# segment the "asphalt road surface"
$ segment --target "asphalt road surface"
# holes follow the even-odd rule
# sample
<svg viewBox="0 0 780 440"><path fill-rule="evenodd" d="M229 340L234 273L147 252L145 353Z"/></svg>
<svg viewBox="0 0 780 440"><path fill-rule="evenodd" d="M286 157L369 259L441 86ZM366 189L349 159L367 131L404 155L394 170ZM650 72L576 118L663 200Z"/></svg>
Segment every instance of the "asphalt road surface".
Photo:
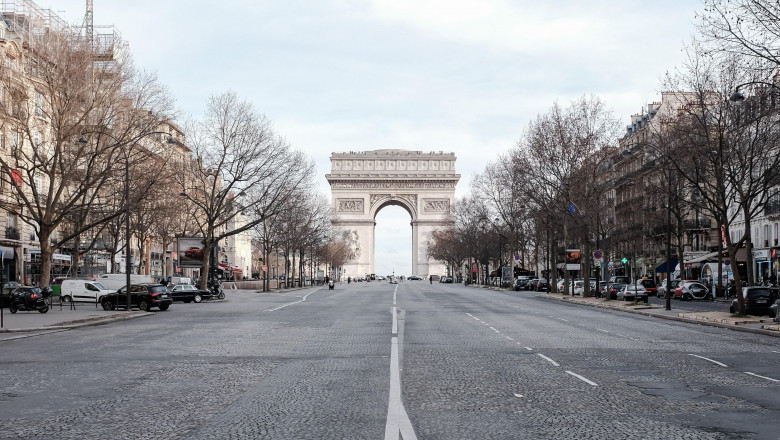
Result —
<svg viewBox="0 0 780 440"><path fill-rule="evenodd" d="M531 292L496 291L453 285L409 281L396 285L378 282L337 285L335 291L315 288L272 294L228 290L228 302L175 303L168 311L133 320L0 342L0 438L43 439L712 439L780 439L780 344L776 338L546 300Z"/></svg>

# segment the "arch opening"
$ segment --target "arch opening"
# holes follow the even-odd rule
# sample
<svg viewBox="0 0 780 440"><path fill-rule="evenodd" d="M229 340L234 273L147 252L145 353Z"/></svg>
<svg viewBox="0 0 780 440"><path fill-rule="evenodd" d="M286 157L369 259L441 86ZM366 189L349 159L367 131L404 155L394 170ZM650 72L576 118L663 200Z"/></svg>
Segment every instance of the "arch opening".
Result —
<svg viewBox="0 0 780 440"><path fill-rule="evenodd" d="M375 274L385 276L394 274L408 276L413 274L412 267L413 263L412 258L413 247L412 228L410 222L411 215L402 204L388 203L377 209L375 216L374 247L374 263Z"/></svg>

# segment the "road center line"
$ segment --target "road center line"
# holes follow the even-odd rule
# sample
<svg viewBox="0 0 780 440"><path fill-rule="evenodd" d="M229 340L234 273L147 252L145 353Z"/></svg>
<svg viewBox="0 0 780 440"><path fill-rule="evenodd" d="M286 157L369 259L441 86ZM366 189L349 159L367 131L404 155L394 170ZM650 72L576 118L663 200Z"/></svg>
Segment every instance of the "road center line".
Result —
<svg viewBox="0 0 780 440"><path fill-rule="evenodd" d="M529 347L523 347L528 351L533 351L533 349Z"/></svg>
<svg viewBox="0 0 780 440"><path fill-rule="evenodd" d="M728 367L727 365L717 361L701 356L693 354L687 354L690 356L696 357L710 362L723 367Z"/></svg>
<svg viewBox="0 0 780 440"><path fill-rule="evenodd" d="M401 435L404 440L417 440L412 426L401 400L401 391L398 348L397 336L391 339L390 390L385 434L384 440L398 440Z"/></svg>
<svg viewBox="0 0 780 440"><path fill-rule="evenodd" d="M597 329L597 331L605 332L606 333L610 333L610 331L602 329Z"/></svg>
<svg viewBox="0 0 780 440"><path fill-rule="evenodd" d="M392 307L392 335L397 335L398 331L397 315L397 311L396 307Z"/></svg>
<svg viewBox="0 0 780 440"><path fill-rule="evenodd" d="M775 382L780 382L780 380L771 378L764 376L759 375L751 372L744 372L744 373L755 377L764 379Z"/></svg>
<svg viewBox="0 0 780 440"><path fill-rule="evenodd" d="M566 373L571 375L593 386L598 386L598 384L589 380L586 378L571 371L568 371L567 369Z"/></svg>
<svg viewBox="0 0 780 440"><path fill-rule="evenodd" d="M553 366L557 367L561 366L558 363L548 357L547 357L540 353L537 353L537 355L541 357L551 363Z"/></svg>

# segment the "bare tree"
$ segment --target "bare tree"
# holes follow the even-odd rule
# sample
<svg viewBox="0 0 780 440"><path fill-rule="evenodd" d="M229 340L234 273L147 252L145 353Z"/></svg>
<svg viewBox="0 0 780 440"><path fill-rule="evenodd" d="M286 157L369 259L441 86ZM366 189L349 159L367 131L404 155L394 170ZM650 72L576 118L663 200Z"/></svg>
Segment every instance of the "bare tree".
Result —
<svg viewBox="0 0 780 440"><path fill-rule="evenodd" d="M780 2L764 0L704 0L704 13L699 16L700 20L698 25L704 44L702 54L714 54L717 60L719 54L736 55L744 60L740 67L765 78L772 78L780 67Z"/></svg>
<svg viewBox="0 0 780 440"><path fill-rule="evenodd" d="M85 231L116 216L118 212L108 212L87 222L68 222L67 215L75 211L90 211L101 202L104 187L114 174L124 149L155 129L171 110L169 95L153 76L139 75L129 62L97 62L101 54L96 53L87 42L68 30L45 32L32 32L25 46L14 53L13 60L0 66L0 80L7 100L0 108L0 124L11 140L11 154L0 156L1 177L13 191L13 196L0 200L0 206L32 227L40 243L42 268L40 284L48 284L53 250ZM53 240L56 229L65 224L73 227L57 238ZM80 142L87 135L88 141Z"/></svg>
<svg viewBox="0 0 780 440"><path fill-rule="evenodd" d="M182 193L191 209L197 212L196 219L200 233L204 236L204 257L201 269L202 274L208 274L212 251L221 239L248 230L261 223L267 218L278 214L284 205L284 201L291 197L299 187L304 184L312 173L313 165L302 153L293 151L285 140L274 134L267 119L256 112L250 103L240 101L236 93L227 93L210 98L204 119L198 122L191 123L188 130L189 144L197 160L188 161L186 174L193 178L181 180ZM232 229L227 228L241 211L247 213L251 219ZM201 289L206 287L208 277L201 276Z"/></svg>

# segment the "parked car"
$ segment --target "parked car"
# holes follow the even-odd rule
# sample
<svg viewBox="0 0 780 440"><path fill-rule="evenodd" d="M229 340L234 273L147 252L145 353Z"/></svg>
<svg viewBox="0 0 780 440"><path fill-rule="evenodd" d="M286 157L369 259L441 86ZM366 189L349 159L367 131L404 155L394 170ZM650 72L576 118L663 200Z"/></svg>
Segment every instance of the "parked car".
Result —
<svg viewBox="0 0 780 440"><path fill-rule="evenodd" d="M548 285L548 280L544 278L539 278L536 285L536 290L539 291L547 291Z"/></svg>
<svg viewBox="0 0 780 440"><path fill-rule="evenodd" d="M527 290L536 291L539 280L538 278L533 278L535 279L531 279L527 285Z"/></svg>
<svg viewBox="0 0 780 440"><path fill-rule="evenodd" d="M630 281L629 277L625 276L614 276L610 278L609 282L612 283L617 283L626 284L630 283Z"/></svg>
<svg viewBox="0 0 780 440"><path fill-rule="evenodd" d="M448 276L446 277L441 277L445 280L442 282L447 283L453 283L453 278Z"/></svg>
<svg viewBox="0 0 780 440"><path fill-rule="evenodd" d="M766 315L773 316L771 307L780 297L780 289L760 286L743 287L743 295L745 302L745 313L749 315L760 316ZM735 298L732 302L730 308L730 313L736 313L738 309L738 299Z"/></svg>
<svg viewBox="0 0 780 440"><path fill-rule="evenodd" d="M681 287L681 300L714 300L714 297L706 286L699 282L684 282Z"/></svg>
<svg viewBox="0 0 780 440"><path fill-rule="evenodd" d="M409 280L420 280L423 279L417 276L413 275L406 278Z"/></svg>
<svg viewBox="0 0 780 440"><path fill-rule="evenodd" d="M101 300L103 296L115 292L115 290L109 289L100 283L95 281L80 279L66 279L61 282L60 289L60 295L61 301L66 302L74 301L75 302L89 302L94 303Z"/></svg>
<svg viewBox="0 0 780 440"><path fill-rule="evenodd" d="M657 292L656 290L657 297L661 298L665 298L667 281L665 278L657 287ZM677 279L673 279L670 284L671 288L672 296L675 288L676 289L683 280Z"/></svg>
<svg viewBox="0 0 780 440"><path fill-rule="evenodd" d="M138 307L140 310L147 311L152 307L157 307L161 310L167 310L173 301L167 287L163 285L155 283L147 283L145 284L134 284L130 285L130 307ZM104 295L101 304L104 310L113 310L118 307L123 308L128 308L127 299L127 286L123 286L116 292L110 294Z"/></svg>
<svg viewBox="0 0 780 440"><path fill-rule="evenodd" d="M674 290L673 293L674 291L672 298L675 299L682 299L683 291L684 284L686 283L699 282L696 280L682 280Z"/></svg>
<svg viewBox="0 0 780 440"><path fill-rule="evenodd" d="M12 292L16 290L21 285L15 281L10 281L3 283L2 291L0 294L0 307L6 308L10 305L10 301Z"/></svg>
<svg viewBox="0 0 780 440"><path fill-rule="evenodd" d="M608 284L606 289L605 289L609 296L609 299L616 300L617 298L617 293L623 289L626 285L627 284L622 283L617 283L613 282Z"/></svg>
<svg viewBox="0 0 780 440"><path fill-rule="evenodd" d="M514 285L514 290L517 291L523 290L527 290L526 287L530 281L531 280L527 279L517 278Z"/></svg>
<svg viewBox="0 0 780 440"><path fill-rule="evenodd" d="M643 286L649 295L656 296L657 294L657 287L655 281L650 279L641 279L637 281L637 282Z"/></svg>
<svg viewBox="0 0 780 440"><path fill-rule="evenodd" d="M648 297L647 290L641 284L635 283L624 285L623 289L617 292L616 299L620 300L629 301L641 301L647 303L648 301Z"/></svg>
<svg viewBox="0 0 780 440"><path fill-rule="evenodd" d="M213 294L208 290L203 290L191 284L178 284L170 287L170 294L174 302L175 301L182 301L189 304L191 302L200 303L203 298L211 298Z"/></svg>
<svg viewBox="0 0 780 440"><path fill-rule="evenodd" d="M575 295L583 295L584 291L584 280L575 280L573 284L573 289L572 294Z"/></svg>

